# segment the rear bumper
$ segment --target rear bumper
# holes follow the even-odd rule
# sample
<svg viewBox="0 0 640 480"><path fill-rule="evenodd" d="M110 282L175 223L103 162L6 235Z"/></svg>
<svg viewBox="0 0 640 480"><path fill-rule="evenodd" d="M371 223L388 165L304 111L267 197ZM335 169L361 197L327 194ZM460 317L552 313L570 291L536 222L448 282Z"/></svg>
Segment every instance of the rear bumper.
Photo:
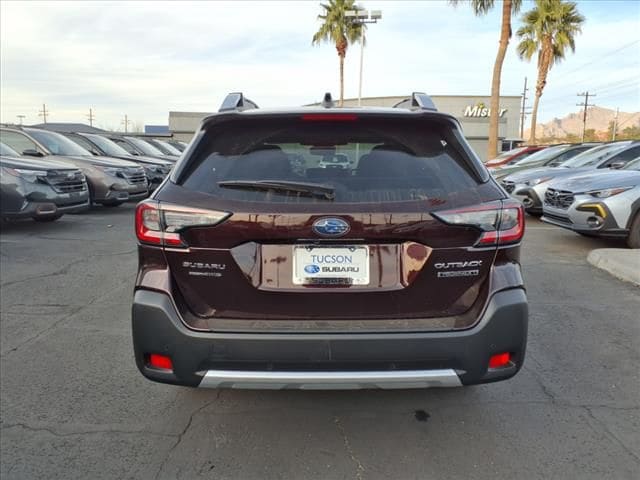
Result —
<svg viewBox="0 0 640 480"><path fill-rule="evenodd" d="M496 293L489 302L479 322L471 329L459 331L418 333L320 334L222 333L200 332L186 328L169 297L163 293L140 289L135 292L132 315L133 342L137 366L144 376L158 382L190 386L248 388L414 388L465 385L503 380L517 374L524 360L527 334L528 310L524 289L517 288ZM173 371L154 369L146 364L151 352L171 356ZM511 352L512 362L504 368L488 369L488 361L493 354Z"/></svg>

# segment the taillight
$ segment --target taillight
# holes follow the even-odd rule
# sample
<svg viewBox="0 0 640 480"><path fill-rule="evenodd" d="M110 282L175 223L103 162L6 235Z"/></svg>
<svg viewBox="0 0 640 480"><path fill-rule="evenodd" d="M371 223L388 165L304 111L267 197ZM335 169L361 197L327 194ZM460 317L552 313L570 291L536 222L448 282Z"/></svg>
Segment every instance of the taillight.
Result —
<svg viewBox="0 0 640 480"><path fill-rule="evenodd" d="M135 216L135 229L138 240L143 243L176 247L185 246L180 234L185 229L194 227L213 226L227 219L231 214L227 212L197 209L161 203L151 200L146 200L137 205Z"/></svg>
<svg viewBox="0 0 640 480"><path fill-rule="evenodd" d="M484 246L503 245L518 243L524 235L524 212L523 207L519 202L505 201L471 207L431 213L432 215L447 224L452 225L469 226L477 228L482 234L476 245L480 247Z"/></svg>

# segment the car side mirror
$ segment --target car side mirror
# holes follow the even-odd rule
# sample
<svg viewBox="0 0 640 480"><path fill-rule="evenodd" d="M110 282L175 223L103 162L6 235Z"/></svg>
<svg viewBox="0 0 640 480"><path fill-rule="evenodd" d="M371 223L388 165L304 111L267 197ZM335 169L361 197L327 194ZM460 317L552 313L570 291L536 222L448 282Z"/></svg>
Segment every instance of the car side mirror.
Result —
<svg viewBox="0 0 640 480"><path fill-rule="evenodd" d="M99 156L102 154L98 151L99 150L94 149L90 150L90 153L93 153L91 154L95 156Z"/></svg>
<svg viewBox="0 0 640 480"><path fill-rule="evenodd" d="M27 149L22 152L22 155L26 156L39 157L43 157L44 155L42 153L35 149Z"/></svg>
<svg viewBox="0 0 640 480"><path fill-rule="evenodd" d="M609 168L614 169L620 169L625 166L626 162L622 161L617 161L610 164Z"/></svg>

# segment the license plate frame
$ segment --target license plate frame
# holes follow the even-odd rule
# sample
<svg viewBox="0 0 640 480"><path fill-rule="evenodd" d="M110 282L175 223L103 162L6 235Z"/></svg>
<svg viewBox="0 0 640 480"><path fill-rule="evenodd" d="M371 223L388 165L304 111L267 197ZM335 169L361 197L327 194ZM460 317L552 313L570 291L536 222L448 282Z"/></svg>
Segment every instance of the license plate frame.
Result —
<svg viewBox="0 0 640 480"><path fill-rule="evenodd" d="M292 281L294 285L315 286L365 286L370 284L370 258L368 245L343 245L329 246L307 245L295 245L293 249L293 264Z"/></svg>

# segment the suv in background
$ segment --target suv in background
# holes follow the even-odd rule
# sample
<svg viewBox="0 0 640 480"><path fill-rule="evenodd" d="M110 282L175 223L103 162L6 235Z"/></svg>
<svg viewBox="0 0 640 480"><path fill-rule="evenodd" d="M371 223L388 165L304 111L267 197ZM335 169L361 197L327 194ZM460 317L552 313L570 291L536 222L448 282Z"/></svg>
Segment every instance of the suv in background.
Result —
<svg viewBox="0 0 640 480"><path fill-rule="evenodd" d="M546 191L544 200L542 221L569 229L583 235L619 238L624 238L630 248L640 248L640 157L638 152L635 159L618 170L598 170L567 178L562 178L551 182Z"/></svg>
<svg viewBox="0 0 640 480"><path fill-rule="evenodd" d="M527 170L507 176L501 182L504 188L515 198L522 201L526 212L535 216L540 216L543 212L543 200L550 181L562 178L580 175L595 169L620 168L640 154L640 142L626 141L605 144L595 147L560 164L552 163L550 167Z"/></svg>
<svg viewBox="0 0 640 480"><path fill-rule="evenodd" d="M116 143L109 139L100 135L92 133L62 133L64 135L95 155L106 156L130 161L139 164L144 168L149 184L149 189L152 191L161 183L173 167L173 163L169 161L140 155L135 156L130 154Z"/></svg>
<svg viewBox="0 0 640 480"><path fill-rule="evenodd" d="M20 157L18 153L3 143L0 143L0 219L14 219L31 218L37 221L47 222L56 220L66 213L75 213L87 210L89 206L89 193L85 177L80 170L63 164Z"/></svg>
<svg viewBox="0 0 640 480"><path fill-rule="evenodd" d="M126 135L103 133L102 136L109 139L117 144L131 155L138 156L140 155L148 157L166 160L174 163L178 160L179 156L165 154L160 150L151 144L140 138Z"/></svg>
<svg viewBox="0 0 640 480"><path fill-rule="evenodd" d="M86 177L89 189L91 203L97 203L106 206L117 206L129 200L138 200L144 198L148 195L148 184L144 169L135 163L108 157L95 156L69 139L58 133L50 131L32 128L9 128L1 127L0 132L0 140L24 157L40 158L43 162L53 161L57 164L61 163L81 170Z"/></svg>
<svg viewBox="0 0 640 480"><path fill-rule="evenodd" d="M523 364L527 333L527 301L519 262L520 244L524 231L523 207L506 195L467 144L457 118L437 111L428 95L416 94L396 108L335 108L328 94L322 107L269 111L246 108L253 104L240 94L229 94L218 113L204 119L190 147L165 183L137 207L135 229L139 244L139 266L133 302L132 329L136 363L142 374L153 381L190 386L249 388L413 388L466 385L504 380L516 374ZM320 151L330 148L350 161L348 168L322 168ZM291 158L304 157L294 168Z"/></svg>
<svg viewBox="0 0 640 480"><path fill-rule="evenodd" d="M548 166L552 164L559 164L572 158L601 144L599 143L584 143L586 144L566 145L554 145L532 154L522 159L509 164L488 169L495 179L500 181L507 176L521 171Z"/></svg>
<svg viewBox="0 0 640 480"><path fill-rule="evenodd" d="M548 147L547 146L541 145L532 145L530 146L522 146L502 153L493 159L486 162L485 164L487 168L503 166L521 161L535 153Z"/></svg>

